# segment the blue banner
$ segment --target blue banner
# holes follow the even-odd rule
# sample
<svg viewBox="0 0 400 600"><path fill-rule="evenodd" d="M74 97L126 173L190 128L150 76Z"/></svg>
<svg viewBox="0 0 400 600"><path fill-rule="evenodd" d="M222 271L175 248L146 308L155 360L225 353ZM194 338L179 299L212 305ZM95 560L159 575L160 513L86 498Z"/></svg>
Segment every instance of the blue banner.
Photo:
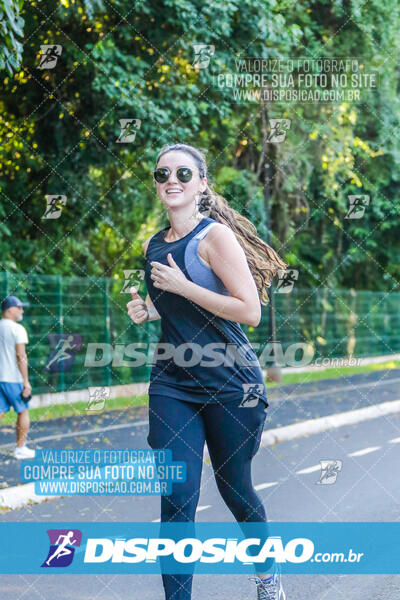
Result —
<svg viewBox="0 0 400 600"><path fill-rule="evenodd" d="M121 574L134 573L246 573L263 572L262 566L274 560L280 564L282 573L311 574L400 574L400 522L338 522L316 523L311 522L225 523L212 522L192 523L159 523L137 522L132 523L74 522L2 522L0 526L0 574L55 573L117 573Z"/></svg>

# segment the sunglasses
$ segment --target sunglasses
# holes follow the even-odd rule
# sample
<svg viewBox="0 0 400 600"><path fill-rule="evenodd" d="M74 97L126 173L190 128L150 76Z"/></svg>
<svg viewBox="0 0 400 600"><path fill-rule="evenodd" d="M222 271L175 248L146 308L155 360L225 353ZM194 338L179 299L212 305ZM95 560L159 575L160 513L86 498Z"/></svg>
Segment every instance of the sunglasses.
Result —
<svg viewBox="0 0 400 600"><path fill-rule="evenodd" d="M153 175L156 182L161 183L165 183L170 178L171 172L169 168L165 167L166 168L158 168L154 171ZM192 178L193 172L190 168L186 167L181 167L176 170L177 179L181 182L185 183L189 182Z"/></svg>

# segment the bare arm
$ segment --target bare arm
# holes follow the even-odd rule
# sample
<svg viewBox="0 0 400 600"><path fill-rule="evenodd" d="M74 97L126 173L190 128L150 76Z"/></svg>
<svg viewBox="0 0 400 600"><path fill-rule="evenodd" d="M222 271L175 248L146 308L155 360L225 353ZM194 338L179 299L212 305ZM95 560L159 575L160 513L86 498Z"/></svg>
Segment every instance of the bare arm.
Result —
<svg viewBox="0 0 400 600"><path fill-rule="evenodd" d="M148 293L145 299L145 301L146 307L148 312L148 316L147 321L151 321L156 320L161 318L153 303ZM143 243L143 248L145 256L146 256L147 248L149 242L151 238L149 238Z"/></svg>
<svg viewBox="0 0 400 600"><path fill-rule="evenodd" d="M223 318L237 322L257 326L261 317L261 308L257 288L244 252L232 230L227 226L220 224L212 228L206 237L207 241L206 250L206 260L216 275L220 278L231 295L228 296L214 292L189 280L175 262L170 252L167 256L170 267L156 261L150 262L153 267L151 277L154 281L154 286L180 295L197 304L212 313Z"/></svg>
<svg viewBox="0 0 400 600"><path fill-rule="evenodd" d="M24 385L28 380L28 367L27 356L24 343L16 343L16 352L17 364L20 371L23 377Z"/></svg>
<svg viewBox="0 0 400 600"><path fill-rule="evenodd" d="M31 393L32 389L29 382L28 373L28 361L26 352L25 347L25 343L16 343L16 354L17 364L23 378L24 388L24 395L27 396Z"/></svg>
<svg viewBox="0 0 400 600"><path fill-rule="evenodd" d="M184 296L216 315L237 322L257 326L261 318L261 310L257 287L247 262L246 256L235 235L227 226L214 226L203 240L208 242L204 247L207 260L215 274L221 279L231 296L216 293L187 280L184 290Z"/></svg>
<svg viewBox="0 0 400 600"><path fill-rule="evenodd" d="M160 318L161 318L159 314L151 300L149 295L148 293L145 299L145 302L148 313L148 318L145 320L150 321L156 320Z"/></svg>

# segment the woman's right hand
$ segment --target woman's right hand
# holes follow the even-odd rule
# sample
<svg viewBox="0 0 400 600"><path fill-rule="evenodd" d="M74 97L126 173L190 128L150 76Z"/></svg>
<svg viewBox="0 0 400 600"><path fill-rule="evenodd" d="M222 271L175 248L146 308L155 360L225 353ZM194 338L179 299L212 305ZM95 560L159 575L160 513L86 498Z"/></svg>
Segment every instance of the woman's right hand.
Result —
<svg viewBox="0 0 400 600"><path fill-rule="evenodd" d="M128 313L129 317L137 324L140 324L148 320L149 316L148 308L145 302L138 294L136 288L132 287L131 286L130 291L132 295L132 300L127 303Z"/></svg>

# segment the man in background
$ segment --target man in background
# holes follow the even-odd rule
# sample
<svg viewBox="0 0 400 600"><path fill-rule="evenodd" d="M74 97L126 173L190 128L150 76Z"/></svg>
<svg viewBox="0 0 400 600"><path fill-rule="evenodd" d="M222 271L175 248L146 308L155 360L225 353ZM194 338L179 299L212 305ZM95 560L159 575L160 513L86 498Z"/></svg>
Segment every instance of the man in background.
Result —
<svg viewBox="0 0 400 600"><path fill-rule="evenodd" d="M27 330L17 322L23 320L23 306L29 306L29 303L23 303L15 296L9 296L1 302L2 317L0 321L0 418L13 407L17 414L16 432L17 442L13 453L15 458L20 459L34 458L35 451L27 447L25 443L30 423L27 403L23 398L30 398L32 389L28 377L28 363L25 346L28 342Z"/></svg>

